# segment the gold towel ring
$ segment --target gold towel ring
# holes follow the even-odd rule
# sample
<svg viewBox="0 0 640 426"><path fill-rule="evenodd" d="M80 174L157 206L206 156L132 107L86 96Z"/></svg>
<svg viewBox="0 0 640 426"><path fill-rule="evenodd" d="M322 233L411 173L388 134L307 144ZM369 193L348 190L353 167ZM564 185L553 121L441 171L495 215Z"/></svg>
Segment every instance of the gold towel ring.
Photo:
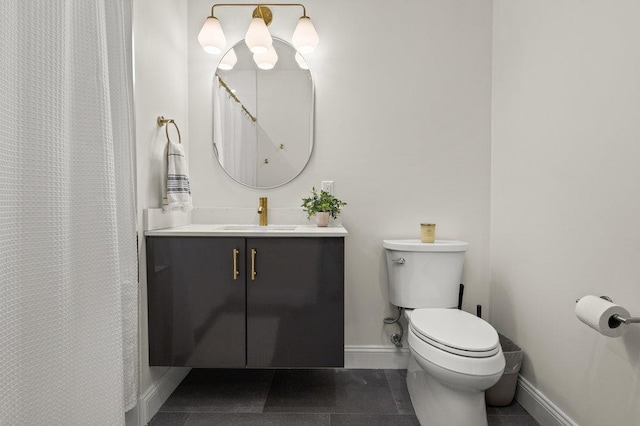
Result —
<svg viewBox="0 0 640 426"><path fill-rule="evenodd" d="M170 138L168 128L168 124L173 124L177 132L179 140L180 145L181 143L181 137L179 129L177 125L174 120L175 119L167 119L166 120L164 116L158 116L157 119L157 123L159 127L165 126L166 135L167 137L167 141L170 142Z"/></svg>

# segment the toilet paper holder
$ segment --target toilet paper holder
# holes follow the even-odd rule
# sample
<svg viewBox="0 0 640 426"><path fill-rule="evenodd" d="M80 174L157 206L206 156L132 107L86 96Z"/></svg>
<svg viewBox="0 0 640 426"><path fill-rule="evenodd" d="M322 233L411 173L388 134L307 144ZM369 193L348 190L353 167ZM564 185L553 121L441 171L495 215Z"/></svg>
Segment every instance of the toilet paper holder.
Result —
<svg viewBox="0 0 640 426"><path fill-rule="evenodd" d="M618 314L614 314L609 321L609 325L611 328L615 328L622 324L627 324L640 323L640 317L634 317L624 318ZM613 300L609 297L605 295L599 297L609 302L613 303ZM576 302L577 304L580 299L577 299Z"/></svg>

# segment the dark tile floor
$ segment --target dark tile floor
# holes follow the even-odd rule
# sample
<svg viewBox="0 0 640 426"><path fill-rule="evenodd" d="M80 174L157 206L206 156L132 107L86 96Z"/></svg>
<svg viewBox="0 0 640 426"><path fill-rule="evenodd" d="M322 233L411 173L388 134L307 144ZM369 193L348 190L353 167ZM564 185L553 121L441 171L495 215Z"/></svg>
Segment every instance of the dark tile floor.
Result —
<svg viewBox="0 0 640 426"><path fill-rule="evenodd" d="M193 369L150 422L149 426L202 426L207 425L226 426L260 426L264 425L307 426L419 426L406 386L406 370L323 369L319 370L233 370ZM515 401L511 406L502 408L487 407L489 426L535 426L539 424Z"/></svg>

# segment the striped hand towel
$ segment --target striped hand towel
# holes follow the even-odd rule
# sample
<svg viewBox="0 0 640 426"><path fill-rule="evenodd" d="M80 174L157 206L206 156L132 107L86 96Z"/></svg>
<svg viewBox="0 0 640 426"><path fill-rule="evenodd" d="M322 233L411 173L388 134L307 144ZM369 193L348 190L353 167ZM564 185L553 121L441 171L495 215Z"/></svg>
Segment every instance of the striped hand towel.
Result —
<svg viewBox="0 0 640 426"><path fill-rule="evenodd" d="M181 144L169 141L167 149L167 161L168 159L166 190L166 196L163 200L163 206L164 210L177 210L190 211L192 208L192 200L186 159L183 147Z"/></svg>

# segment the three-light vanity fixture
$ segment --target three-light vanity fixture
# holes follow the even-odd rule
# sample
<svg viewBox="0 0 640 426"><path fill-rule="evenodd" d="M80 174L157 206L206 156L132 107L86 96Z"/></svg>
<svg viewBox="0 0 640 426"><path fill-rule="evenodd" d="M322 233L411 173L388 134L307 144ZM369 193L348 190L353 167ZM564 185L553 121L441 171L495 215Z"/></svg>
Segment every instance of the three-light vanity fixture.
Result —
<svg viewBox="0 0 640 426"><path fill-rule="evenodd" d="M255 7L249 27L245 36L245 43L253 54L253 58L259 68L264 69L272 69L279 58L273 46L272 38L267 27L272 22L273 14L268 6L277 7L302 7L302 15L299 19L292 37L292 43L297 50L296 59L297 63L305 63L300 54L307 54L313 52L319 43L319 38L314 26L310 19L306 14L306 10L303 4L276 3L272 4L232 4L214 4L211 9L211 14L206 20L198 36L198 40L205 52L212 54L221 54L226 46L226 39L220 23L213 10L217 7ZM227 70L232 69L237 59L235 53L232 48L224 57L218 67Z"/></svg>

